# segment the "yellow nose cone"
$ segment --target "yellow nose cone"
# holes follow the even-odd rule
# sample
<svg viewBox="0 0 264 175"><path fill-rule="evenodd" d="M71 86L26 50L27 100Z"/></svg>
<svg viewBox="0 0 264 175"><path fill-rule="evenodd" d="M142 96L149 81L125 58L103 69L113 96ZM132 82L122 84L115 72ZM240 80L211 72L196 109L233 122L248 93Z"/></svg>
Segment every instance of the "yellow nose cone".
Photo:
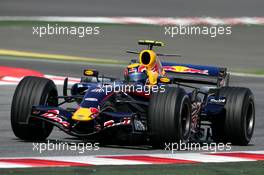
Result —
<svg viewBox="0 0 264 175"><path fill-rule="evenodd" d="M91 112L90 108L80 108L73 114L72 119L78 121L89 121L93 119L92 117L93 113Z"/></svg>

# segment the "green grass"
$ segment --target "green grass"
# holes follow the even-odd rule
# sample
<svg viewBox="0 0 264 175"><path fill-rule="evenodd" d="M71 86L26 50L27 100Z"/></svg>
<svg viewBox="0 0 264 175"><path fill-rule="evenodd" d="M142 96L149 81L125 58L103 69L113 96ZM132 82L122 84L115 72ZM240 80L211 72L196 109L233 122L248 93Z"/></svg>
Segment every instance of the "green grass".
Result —
<svg viewBox="0 0 264 175"><path fill-rule="evenodd" d="M264 70L256 70L251 72L254 74L261 75L264 75Z"/></svg>
<svg viewBox="0 0 264 175"><path fill-rule="evenodd" d="M264 161L258 161L256 162L248 162L226 163L212 163L190 164L186 164L164 165L155 165L121 166L101 166L81 167L77 167L45 168L29 168L7 169L0 169L0 174L7 175L13 174L16 175L31 175L35 174L42 175L54 175L52 174L61 175L94 175L92 174L101 175L105 174L110 175L143 175L164 175L162 174L171 175L263 175L264 171Z"/></svg>
<svg viewBox="0 0 264 175"><path fill-rule="evenodd" d="M264 69L233 69L230 71L237 73L244 73L249 74L260 75L264 75Z"/></svg>
<svg viewBox="0 0 264 175"><path fill-rule="evenodd" d="M2 55L0 52L0 60L31 60L46 61L46 60L58 62L77 63L82 63L84 64L91 63L95 65L113 66L117 66L124 67L129 64L129 61L127 61L112 59L95 58L83 57L78 58L64 59L59 57L57 58L55 57L51 58L43 56L41 57L34 57L22 56L18 56ZM1 47L0 50L1 52Z"/></svg>

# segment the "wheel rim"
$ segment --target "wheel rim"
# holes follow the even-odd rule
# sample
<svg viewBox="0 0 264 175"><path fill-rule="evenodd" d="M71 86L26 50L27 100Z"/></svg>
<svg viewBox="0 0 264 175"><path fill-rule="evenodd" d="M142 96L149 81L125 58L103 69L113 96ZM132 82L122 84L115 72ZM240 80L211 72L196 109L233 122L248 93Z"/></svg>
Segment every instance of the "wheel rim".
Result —
<svg viewBox="0 0 264 175"><path fill-rule="evenodd" d="M248 109L246 115L246 131L248 136L250 136L252 133L254 125L254 113L253 108L254 110L253 104L251 101L248 107Z"/></svg>
<svg viewBox="0 0 264 175"><path fill-rule="evenodd" d="M183 108L181 114L181 120L182 130L183 138L186 139L184 138L188 137L190 128L190 111L189 107L187 103L186 102L183 106Z"/></svg>

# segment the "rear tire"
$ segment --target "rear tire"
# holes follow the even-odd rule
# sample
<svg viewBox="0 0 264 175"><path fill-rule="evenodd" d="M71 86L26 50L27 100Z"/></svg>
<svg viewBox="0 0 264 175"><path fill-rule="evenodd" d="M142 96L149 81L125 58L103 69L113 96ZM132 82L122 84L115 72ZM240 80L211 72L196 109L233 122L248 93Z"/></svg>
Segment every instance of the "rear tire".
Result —
<svg viewBox="0 0 264 175"><path fill-rule="evenodd" d="M252 137L254 131L255 119L255 111L254 98L252 93L249 88L235 87L225 87L220 90L220 96L226 97L225 109L221 115L215 117L218 118L212 121L212 128L213 140L217 142L222 142L226 143L229 142L235 145L248 145Z"/></svg>
<svg viewBox="0 0 264 175"><path fill-rule="evenodd" d="M174 143L180 143L178 142L184 143L188 142L190 137L191 115L191 105L189 97L184 90L185 89L179 88L169 87L165 89L165 92L158 92L151 95L150 103L148 111L148 126L151 138L152 146L159 148L164 148L165 144Z"/></svg>
<svg viewBox="0 0 264 175"><path fill-rule="evenodd" d="M33 105L40 105L57 106L58 102L57 98L53 98L58 96L56 85L51 80L44 78L29 76L22 78L15 91L12 102L11 109L11 123L12 129L16 137L17 137L23 140L45 140L50 134L54 126L45 121L35 118L30 117L31 110Z"/></svg>

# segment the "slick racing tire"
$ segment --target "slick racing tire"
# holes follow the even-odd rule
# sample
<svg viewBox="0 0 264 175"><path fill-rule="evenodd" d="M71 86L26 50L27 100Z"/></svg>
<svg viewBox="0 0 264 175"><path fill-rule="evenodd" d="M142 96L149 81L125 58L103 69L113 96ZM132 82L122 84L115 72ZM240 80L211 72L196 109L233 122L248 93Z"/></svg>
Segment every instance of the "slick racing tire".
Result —
<svg viewBox="0 0 264 175"><path fill-rule="evenodd" d="M33 105L40 105L57 106L58 102L57 98L57 89L53 81L45 78L35 77L31 76L27 76L22 79L18 85L15 91L12 102L11 109L11 123L12 129L16 137L17 137L23 140L45 140L50 134L54 126L45 121L35 118L30 118L31 109Z"/></svg>
<svg viewBox="0 0 264 175"><path fill-rule="evenodd" d="M250 89L241 87L225 87L220 89L220 96L226 97L226 103L224 107L224 111L220 115L215 117L216 119L212 121L212 132L213 140L217 142L230 143L234 145L248 145L252 137L254 131L255 119L255 112L254 97Z"/></svg>
<svg viewBox="0 0 264 175"><path fill-rule="evenodd" d="M153 147L158 148L163 148L167 145L171 143L184 143L188 142L190 136L191 130L190 132L191 124L191 105L189 97L183 89L178 87L169 87L163 92L152 93L149 106L148 113L148 126L150 134L150 140Z"/></svg>

